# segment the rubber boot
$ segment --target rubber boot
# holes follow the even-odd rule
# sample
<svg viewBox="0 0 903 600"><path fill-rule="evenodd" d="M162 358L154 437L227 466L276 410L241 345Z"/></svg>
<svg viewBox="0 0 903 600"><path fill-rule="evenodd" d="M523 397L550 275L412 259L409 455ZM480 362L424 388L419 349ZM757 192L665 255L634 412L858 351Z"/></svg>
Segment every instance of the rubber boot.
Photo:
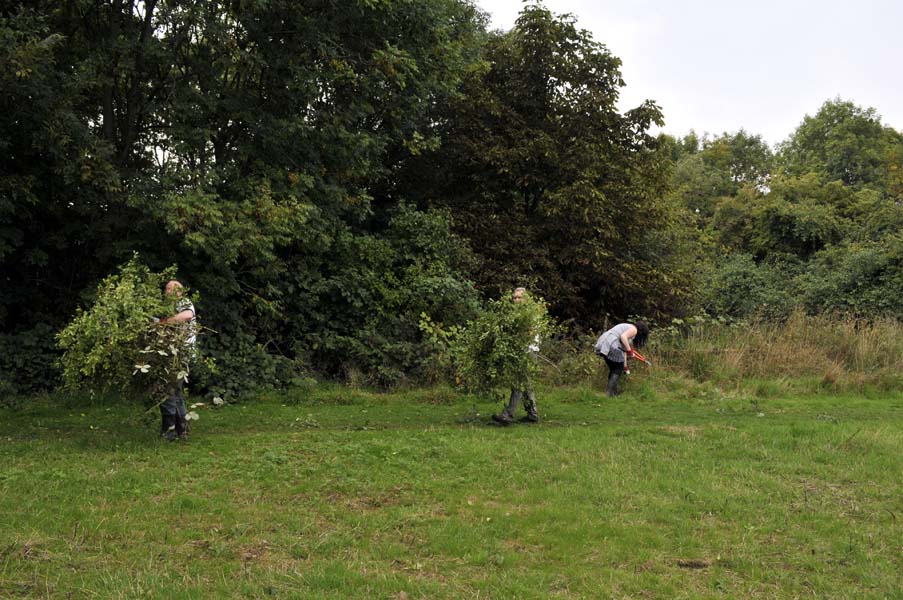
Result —
<svg viewBox="0 0 903 600"><path fill-rule="evenodd" d="M181 440L188 440L188 421L184 416L180 415L174 415L174 422L175 430L174 428L175 437Z"/></svg>
<svg viewBox="0 0 903 600"><path fill-rule="evenodd" d="M524 402L524 406L527 412L527 415L521 419L521 422L532 423L539 423L539 417L537 409L537 404L535 394L532 390L527 390Z"/></svg>
<svg viewBox="0 0 903 600"><path fill-rule="evenodd" d="M607 394L610 398L618 395L617 387L620 376L620 373L612 373L609 377L607 387Z"/></svg>
<svg viewBox="0 0 903 600"><path fill-rule="evenodd" d="M174 441L176 437L176 416L174 415L162 414L161 422L161 437L169 441Z"/></svg>
<svg viewBox="0 0 903 600"><path fill-rule="evenodd" d="M512 388L511 394L508 405L503 410L501 413L492 415L492 420L496 423L503 426L508 425L514 422L514 415L522 396L522 391Z"/></svg>

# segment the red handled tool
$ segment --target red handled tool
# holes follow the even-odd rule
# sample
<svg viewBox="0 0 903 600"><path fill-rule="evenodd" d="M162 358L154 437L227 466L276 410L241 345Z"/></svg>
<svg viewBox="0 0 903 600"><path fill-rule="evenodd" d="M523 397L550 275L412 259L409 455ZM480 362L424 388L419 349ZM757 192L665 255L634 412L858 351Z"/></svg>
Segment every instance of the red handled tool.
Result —
<svg viewBox="0 0 903 600"><path fill-rule="evenodd" d="M645 363L650 366L653 364L644 356L638 352L634 349L629 350L627 353L628 356Z"/></svg>

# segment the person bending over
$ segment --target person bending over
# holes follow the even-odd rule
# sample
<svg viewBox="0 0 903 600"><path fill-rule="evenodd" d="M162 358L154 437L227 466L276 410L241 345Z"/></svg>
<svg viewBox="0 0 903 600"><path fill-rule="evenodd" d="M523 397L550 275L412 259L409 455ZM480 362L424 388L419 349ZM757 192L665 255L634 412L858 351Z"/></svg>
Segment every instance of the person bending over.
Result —
<svg viewBox="0 0 903 600"><path fill-rule="evenodd" d="M609 369L609 375L606 392L608 396L616 396L619 378L625 371L627 358L633 354L634 349L643 347L648 337L648 326L642 321L637 321L637 324L621 323L611 328L599 337L594 347L594 351L604 359Z"/></svg>

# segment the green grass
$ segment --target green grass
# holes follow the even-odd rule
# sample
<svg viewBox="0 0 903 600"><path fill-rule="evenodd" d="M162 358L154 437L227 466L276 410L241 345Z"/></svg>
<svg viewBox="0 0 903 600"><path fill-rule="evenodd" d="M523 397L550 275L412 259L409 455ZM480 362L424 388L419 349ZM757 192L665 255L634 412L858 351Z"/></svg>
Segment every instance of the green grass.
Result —
<svg viewBox="0 0 903 600"><path fill-rule="evenodd" d="M539 390L543 424L497 428L485 425L495 406L439 389L385 395L329 386L272 396L255 403L203 410L189 442L158 442L150 426L130 419L134 412L111 406L54 406L51 399L29 401L19 411L0 410L0 597L147 598L247 597L318 598L878 598L903 596L903 394L774 397L773 390L723 391L701 386L657 390L634 381L626 394L614 400L586 388Z"/></svg>

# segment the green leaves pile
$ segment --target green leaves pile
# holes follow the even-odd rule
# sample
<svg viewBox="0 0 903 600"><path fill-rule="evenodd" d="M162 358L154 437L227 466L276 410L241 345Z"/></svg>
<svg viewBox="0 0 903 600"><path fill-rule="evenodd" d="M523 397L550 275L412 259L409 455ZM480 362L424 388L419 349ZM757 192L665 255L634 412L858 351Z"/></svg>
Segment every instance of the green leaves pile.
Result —
<svg viewBox="0 0 903 600"><path fill-rule="evenodd" d="M175 266L160 272L151 272L135 255L119 272L104 279L98 287L95 300L88 310L79 310L70 324L58 334L58 345L63 352L61 360L66 387L102 393L109 391L125 391L141 398L160 401L165 390L179 379L187 381L192 358L186 350L186 340L190 333L185 326L158 324L152 319L173 315L176 311L175 300L166 298L162 292L165 282L175 277Z"/></svg>
<svg viewBox="0 0 903 600"><path fill-rule="evenodd" d="M525 388L536 375L539 367L535 353L529 350L529 346L549 337L552 328L546 305L541 299L525 294L521 302L516 303L507 297L489 301L485 310L469 323L455 344L459 379L465 387L480 394L495 396L499 390L514 387Z"/></svg>

